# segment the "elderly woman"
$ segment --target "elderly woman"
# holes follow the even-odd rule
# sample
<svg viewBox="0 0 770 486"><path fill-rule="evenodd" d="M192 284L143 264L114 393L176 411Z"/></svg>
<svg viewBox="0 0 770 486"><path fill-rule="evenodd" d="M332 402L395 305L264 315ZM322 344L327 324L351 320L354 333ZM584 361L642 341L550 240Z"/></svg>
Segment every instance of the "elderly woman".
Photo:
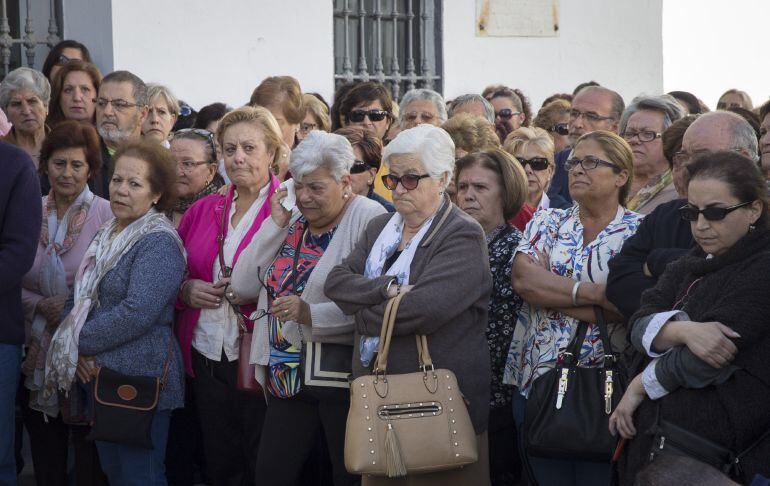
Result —
<svg viewBox="0 0 770 486"><path fill-rule="evenodd" d="M147 88L148 110L141 127L142 136L146 139L153 140L162 143L167 149L169 145L168 138L179 115L180 107L177 97L166 86L155 84L150 84Z"/></svg>
<svg viewBox="0 0 770 486"><path fill-rule="evenodd" d="M532 126L546 130L553 140L554 144L554 154L570 147L569 135L569 117L571 106L569 101L562 99L556 99L545 105L538 111Z"/></svg>
<svg viewBox="0 0 770 486"><path fill-rule="evenodd" d="M257 375L269 393L267 413L258 455L256 477L268 484L298 484L305 464L322 430L327 442L335 485L357 484L357 479L345 471L343 456L346 418L349 406L349 394L347 382L353 350L353 318L346 315L323 294L328 272L351 252L371 219L385 212L382 206L351 191L350 171L355 157L351 146L343 136L313 131L301 142L292 154L290 168L293 175L297 206L290 210L283 206L289 191L283 188L273 194L271 218L265 222L256 239L244 251L243 263L233 274L233 292L239 299L252 300L256 298L265 311L256 326L252 348L261 350L253 358L258 366ZM315 363L325 362L330 358L343 363L342 368L316 368ZM338 380L324 378L328 373L343 374ZM299 367L301 348L305 353L304 363Z"/></svg>
<svg viewBox="0 0 770 486"><path fill-rule="evenodd" d="M630 190L627 205L629 209L644 214L648 214L659 205L677 198L677 193L673 183L673 178L670 165L663 152L662 134L671 124L683 116L684 111L676 100L667 94L658 96L643 96L635 98L625 110L620 120L619 132L631 147L634 155L634 180Z"/></svg>
<svg viewBox="0 0 770 486"><path fill-rule="evenodd" d="M74 40L63 40L51 49L46 57L42 69L43 74L52 85L58 73L68 62L75 60L79 60L87 62L92 62L91 56L87 47L83 44Z"/></svg>
<svg viewBox="0 0 770 486"><path fill-rule="evenodd" d="M175 176L174 162L169 152L156 144L136 141L123 144L116 153L114 171L110 181L110 204L115 217L103 225L91 242L76 274L73 297L65 307L65 318L53 337L46 364L46 385L52 389L69 390L76 372L80 381L89 382L97 367L106 368L125 375L157 377L164 380L150 430L153 447L149 449L103 440L97 436L95 442L101 465L111 484L165 484L164 457L171 409L183 406L182 366L178 347L174 343L172 325L174 302L185 271L184 249L176 232L162 212L173 204Z"/></svg>
<svg viewBox="0 0 770 486"><path fill-rule="evenodd" d="M46 132L45 122L48 112L51 90L48 80L38 71L29 68L21 67L9 73L0 84L0 108L4 111L12 125L12 129L2 140L17 146L29 154L37 168L39 164L40 151Z"/></svg>
<svg viewBox="0 0 770 486"><path fill-rule="evenodd" d="M52 84L52 93L50 111L47 123L52 127L64 120L72 120L83 121L93 124L95 119L95 100L102 79L102 75L96 66L87 62L73 59L64 66Z"/></svg>
<svg viewBox="0 0 770 486"><path fill-rule="evenodd" d="M487 99L478 94L473 93L459 96L453 100L449 109L449 120L458 115L465 113L475 116L483 118L488 121L490 125L494 126L495 120L495 112L493 107Z"/></svg>
<svg viewBox="0 0 770 486"><path fill-rule="evenodd" d="M380 139L384 139L391 125L395 119L394 114L394 104L388 89L381 84L374 82L365 82L356 85L348 91L340 105L340 115L343 120L343 126L360 126L373 130Z"/></svg>
<svg viewBox="0 0 770 486"><path fill-rule="evenodd" d="M633 154L628 144L613 132L597 131L583 135L575 145L572 158L567 161L570 194L577 204L569 209L546 209L538 212L528 226L514 255L512 273L513 287L524 299L510 348L504 382L516 386L513 402L514 417L519 429L524 420L524 408L534 382L555 366L557 361L566 348L581 321L589 323L579 364L590 368L602 362L604 356L593 306L602 306L609 322L621 322L621 318L605 296L605 284L608 272L607 263L621 248L623 242L635 232L641 217L623 207L633 176ZM532 468L536 482L545 485L583 485L606 484L609 472L609 464L525 456Z"/></svg>
<svg viewBox="0 0 770 486"><path fill-rule="evenodd" d="M297 137L300 142L313 130L330 131L331 125L328 106L314 94L304 93L302 97L306 112L305 117L300 126Z"/></svg>
<svg viewBox="0 0 770 486"><path fill-rule="evenodd" d="M379 203L389 212L394 212L395 208L389 201L374 191L374 185L375 179L381 167L382 153L382 142L373 131L358 126L350 126L338 130L334 133L344 136L350 143L353 148L355 158L354 163L350 170L352 192L369 198Z"/></svg>
<svg viewBox="0 0 770 486"><path fill-rule="evenodd" d="M237 388L240 337L239 316L251 312L247 306L236 308L224 298L230 270L237 266L242 252L252 241L271 211L270 198L280 183L271 173L270 169L283 143L277 122L265 107L243 107L227 114L220 122L217 135L224 157L226 169L232 183L226 195L214 194L202 198L186 211L178 228L188 254L188 272L177 307L177 331L187 374L193 377L193 390L201 422L204 454L209 476L214 484L249 484L254 478L254 468L265 406L263 398ZM244 325L251 328L253 323L247 320Z"/></svg>
<svg viewBox="0 0 770 486"><path fill-rule="evenodd" d="M529 205L537 210L550 208L565 209L572 205L558 194L551 198L546 194L554 171L554 144L547 132L539 128L521 127L508 135L504 145L505 151L514 156L524 169L527 176L528 183L527 188L528 195L526 201Z"/></svg>
<svg viewBox="0 0 770 486"><path fill-rule="evenodd" d="M721 459L704 455L695 458L730 474L738 483L745 484L757 474L770 475L770 435L770 405L767 400L770 380L766 359L770 344L770 332L765 324L770 308L766 270L770 260L770 202L764 178L753 160L731 151L705 155L688 166L689 180L686 203L680 210L681 217L689 222L697 245L689 254L669 265L654 288L644 293L640 308L632 318L631 341L638 352L646 356L649 362L644 371L633 379L610 420L610 429L627 439L635 438L627 448L626 460L620 465L621 484L635 484L634 476L645 463L668 453L672 443L695 446L707 440L731 452Z"/></svg>
<svg viewBox="0 0 770 486"><path fill-rule="evenodd" d="M414 89L407 92L403 97L399 106L399 124L401 130L412 128L420 124L430 124L436 126L442 126L447 120L447 115L446 104L442 96L438 93L429 89Z"/></svg>
<svg viewBox="0 0 770 486"><path fill-rule="evenodd" d="M204 197L215 193L224 185L224 181L217 171L218 165L214 134L206 130L200 129L183 129L173 133L170 144L170 150L177 164L177 179L176 188L178 199L175 205L167 214L177 228L184 213L196 202Z"/></svg>
<svg viewBox="0 0 770 486"><path fill-rule="evenodd" d="M378 217L371 221L355 249L347 259L330 272L324 291L346 314L355 316L355 348L353 360L353 377L370 374L376 340L380 333L386 300L406 292L401 302L389 354L388 373L403 373L415 371L415 333L429 336L430 353L435 366L453 370L468 405L470 417L479 442L479 461L464 468L410 477L408 484L489 484L486 430L488 422L490 382L489 350L485 333L488 301L492 285L484 233L479 224L450 202L444 192L454 171L454 145L445 130L425 124L401 132L385 149L384 160L391 172L383 178L392 191L397 213ZM402 480L364 476L363 484L402 484Z"/></svg>
<svg viewBox="0 0 770 486"><path fill-rule="evenodd" d="M504 368L518 311L522 304L521 297L512 290L510 260L521 238L521 232L506 221L515 216L524 202L527 192L527 179L519 164L507 153L497 148L468 155L456 161L457 205L476 220L483 228L486 236L493 287L489 301L486 334L490 352L492 373L488 437L489 441L490 470L493 485L511 485L517 483L521 474L521 470L516 443L510 439L517 435L511 412L512 387L502 384Z"/></svg>
<svg viewBox="0 0 770 486"><path fill-rule="evenodd" d="M42 199L43 213L43 226L33 267L22 279L22 301L25 309L27 329L27 351L24 364L23 418L30 437L35 476L38 484L67 485L67 454L70 434L74 442L76 484L97 484L104 481L91 481L102 475L93 443L84 441L89 427L82 425L69 426L62 419L56 394L45 399L43 394L45 358L52 335L59 324L65 301L71 291L76 272L91 241L102 224L113 217L109 202L92 194L87 185L90 175L97 172L101 163L98 135L93 127L73 121L61 122L48 136L42 144L40 172L50 181L51 191Z"/></svg>

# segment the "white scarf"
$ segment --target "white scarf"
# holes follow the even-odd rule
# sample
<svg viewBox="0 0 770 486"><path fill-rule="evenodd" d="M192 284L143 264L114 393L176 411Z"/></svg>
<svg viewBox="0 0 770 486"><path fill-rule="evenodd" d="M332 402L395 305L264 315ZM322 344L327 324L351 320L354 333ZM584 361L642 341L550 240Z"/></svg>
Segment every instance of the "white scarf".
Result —
<svg viewBox="0 0 770 486"><path fill-rule="evenodd" d="M121 259L139 241L149 233L163 232L173 236L184 256L184 246L176 231L164 215L151 208L146 214L128 225L120 233L115 234L117 222L114 218L104 224L97 233L86 252L76 275L74 287L74 306L54 334L46 359L45 382L44 396L48 397L56 393L56 389L65 391L69 390L75 375L78 357L79 334L92 308L98 307L98 287L105 275L116 266Z"/></svg>
<svg viewBox="0 0 770 486"><path fill-rule="evenodd" d="M364 275L367 279L373 279L385 275L394 275L398 284L409 284L411 262L420 243L428 231L433 221L435 214L426 220L412 239L405 245L404 249L397 259L388 269L384 269L387 259L395 253L401 241L404 227L404 220L400 213L395 212L383 229L372 247L366 261ZM363 366L368 366L378 347L379 341L379 336L361 336L360 349L360 355Z"/></svg>

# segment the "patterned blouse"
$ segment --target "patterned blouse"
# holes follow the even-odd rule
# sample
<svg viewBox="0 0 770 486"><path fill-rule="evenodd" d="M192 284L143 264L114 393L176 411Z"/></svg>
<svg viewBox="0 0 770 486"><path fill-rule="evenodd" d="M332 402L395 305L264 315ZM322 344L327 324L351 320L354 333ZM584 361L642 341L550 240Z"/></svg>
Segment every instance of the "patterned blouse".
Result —
<svg viewBox="0 0 770 486"><path fill-rule="evenodd" d="M545 209L538 212L526 228L522 241L514 254L523 253L537 259L535 249L549 255L551 271L555 274L586 282L606 283L608 272L608 261L619 252L625 240L635 233L643 216L619 206L615 218L598 235L595 240L583 246L583 229L579 216L579 205L566 209ZM568 345L573 333L577 328L578 320L548 308L538 308L524 302L518 317L505 368L504 383L515 385L526 398L534 380L555 366L558 356ZM580 365L588 367L597 365L604 354L597 327L590 325L580 353Z"/></svg>
<svg viewBox="0 0 770 486"><path fill-rule="evenodd" d="M490 298L488 310L488 324L486 332L490 352L492 376L490 402L491 408L509 407L511 402L513 386L503 384L502 380L507 356L515 325L518 312L523 302L520 296L513 290L511 282L511 256L519 244L522 234L518 229L508 224L503 224L487 235L490 268L493 280L493 290Z"/></svg>

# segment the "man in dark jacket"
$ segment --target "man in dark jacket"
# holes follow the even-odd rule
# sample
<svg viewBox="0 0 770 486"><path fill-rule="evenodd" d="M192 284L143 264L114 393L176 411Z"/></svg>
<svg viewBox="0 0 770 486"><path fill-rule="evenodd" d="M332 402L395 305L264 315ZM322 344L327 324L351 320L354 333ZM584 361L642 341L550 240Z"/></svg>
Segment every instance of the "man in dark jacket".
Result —
<svg viewBox="0 0 770 486"><path fill-rule="evenodd" d="M741 117L725 110L703 114L687 128L682 141L682 149L674 158L674 184L682 198L661 205L647 215L638 228L636 234L625 242L620 253L610 261L606 292L607 297L628 320L639 307L642 293L655 285L668 264L687 253L694 244L689 223L681 219L678 209L687 203L687 180L683 168L697 158L707 153L723 150L734 150L754 160L758 159L758 142L752 127Z"/></svg>
<svg viewBox="0 0 770 486"><path fill-rule="evenodd" d="M21 280L33 264L41 228L42 209L39 180L32 161L24 151L4 142L0 142L0 267L2 274L0 281L0 484L16 484L16 471L14 451L15 413L15 399L20 373L22 346L24 339L24 319L21 300Z"/></svg>

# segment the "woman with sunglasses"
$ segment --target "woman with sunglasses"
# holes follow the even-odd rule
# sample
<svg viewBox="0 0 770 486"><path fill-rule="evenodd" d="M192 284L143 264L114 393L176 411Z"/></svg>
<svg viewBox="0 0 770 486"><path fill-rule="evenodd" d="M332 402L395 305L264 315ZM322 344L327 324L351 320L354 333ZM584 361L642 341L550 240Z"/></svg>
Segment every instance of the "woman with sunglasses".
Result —
<svg viewBox="0 0 770 486"><path fill-rule="evenodd" d="M92 62L91 56L87 47L83 44L74 40L63 40L53 47L49 52L45 60L41 71L52 85L60 69L72 60L79 60L87 62Z"/></svg>
<svg viewBox="0 0 770 486"><path fill-rule="evenodd" d="M527 177L527 187L528 193L525 201L536 210L551 208L565 209L571 206L563 197L556 195L550 199L547 193L554 170L554 144L547 132L540 128L521 127L508 135L504 145L505 151L514 156L524 169Z"/></svg>
<svg viewBox="0 0 770 486"><path fill-rule="evenodd" d="M392 203L374 191L374 183L381 166L382 152L382 142L373 131L357 126L349 126L338 130L334 133L344 136L352 145L355 157L354 163L350 170L352 192L369 198L379 203L390 213L394 212L395 208Z"/></svg>
<svg viewBox="0 0 770 486"><path fill-rule="evenodd" d="M767 363L770 335L766 322L770 309L767 269L770 264L770 202L765 181L755 162L733 151L706 154L686 168L690 175L686 203L680 210L681 217L689 222L698 247L669 266L654 288L643 294L641 307L632 318L631 341L638 352L645 356L648 365L634 378L609 421L611 431L630 441L620 468L622 484L633 484L635 475L655 451L665 455L670 441L653 446L653 436L643 432L655 426L666 428L671 440L682 440L669 424L698 436L687 440L685 446L708 440L737 455L745 451L739 461L744 475L731 474L734 480L745 483L757 474L770 475L770 436L766 435L770 427L770 372ZM723 465L711 461L711 465L723 470Z"/></svg>
<svg viewBox="0 0 770 486"><path fill-rule="evenodd" d="M290 162L296 206L291 206L288 188L280 187L271 198L271 215L242 255L243 264L235 268L232 281L232 298L248 301L257 300L262 310L257 310L251 357L257 366L256 376L266 390L268 405L256 465L256 477L267 485L295 485L299 483L307 463L321 436L325 437L332 468L333 483L337 486L358 484L358 478L345 471L343 451L346 419L349 407L348 376L353 353L353 320L324 295L324 285L329 271L350 254L371 219L386 212L382 206L351 191L350 169L354 162L353 148L343 136L313 130L293 151Z"/></svg>
<svg viewBox="0 0 770 486"><path fill-rule="evenodd" d="M396 213L375 218L371 221L356 248L344 262L333 269L326 281L325 292L347 315L355 317L353 377L371 374L373 358L378 343L386 300L404 292L388 359L388 372L401 373L414 371L416 355L414 334L428 335L430 353L436 367L448 368L455 372L464 397L469 401L469 411L479 444L479 462L464 468L410 477L408 484L489 484L487 445L487 428L490 393L490 360L485 330L487 323L487 307L492 285L485 236L479 224L452 203L444 192L454 171L455 147L446 131L431 125L424 124L401 132L385 149L383 159L391 171L382 180L392 192ZM394 479L364 476L363 485L404 484L401 478Z"/></svg>
<svg viewBox="0 0 770 486"><path fill-rule="evenodd" d="M238 310L227 301L226 295L231 269L241 264L243 249L260 236L258 231L271 214L270 197L280 185L269 169L280 156L283 145L279 124L265 107L244 107L226 114L219 123L217 136L224 158L226 171L232 183L226 195L214 194L202 198L185 211L178 228L187 252L188 274L182 285L177 306L177 332L187 374L192 377L194 399L197 404L201 425L205 462L212 485L253 484L256 459L265 406L263 396L239 390L237 386L241 324L239 320L241 313L249 315L255 306L242 305ZM246 319L242 324L248 328L252 328L252 322ZM211 160L210 153L206 157L195 161Z"/></svg>
<svg viewBox="0 0 770 486"><path fill-rule="evenodd" d="M380 139L384 138L394 120L393 113L393 101L387 88L381 84L374 82L364 82L353 87L345 96L340 105L340 114L344 122L343 126L357 125L373 130Z"/></svg>
<svg viewBox="0 0 770 486"><path fill-rule="evenodd" d="M554 144L554 153L557 153L565 149L570 147L569 134L569 116L571 105L569 101L562 99L557 99L544 105L538 112L533 122L534 127L543 128L553 140Z"/></svg>
<svg viewBox="0 0 770 486"><path fill-rule="evenodd" d="M513 289L524 299L514 332L506 365L504 382L515 386L513 402L514 418L519 431L524 420L524 411L534 383L555 366L582 320L590 324L581 347L580 367L594 367L603 362L604 356L594 306L601 306L614 336L621 337L625 330L613 331L623 319L605 297L605 285L608 272L607 263L621 249L623 242L635 232L642 217L624 208L624 204L633 176L633 155L627 143L613 132L594 131L579 138L565 167L568 172L570 194L577 205L568 209L545 209L538 212L529 224L513 257L512 276ZM521 458L529 464L539 485L605 485L609 476L609 464L531 456L526 452Z"/></svg>

